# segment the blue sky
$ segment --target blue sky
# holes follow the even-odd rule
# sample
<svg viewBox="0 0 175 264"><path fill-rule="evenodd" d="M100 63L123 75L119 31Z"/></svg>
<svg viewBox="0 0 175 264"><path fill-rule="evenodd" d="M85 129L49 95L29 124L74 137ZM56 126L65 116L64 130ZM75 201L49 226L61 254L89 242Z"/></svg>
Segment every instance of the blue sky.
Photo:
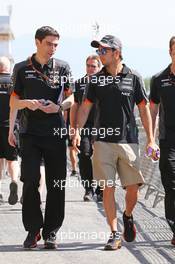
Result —
<svg viewBox="0 0 175 264"><path fill-rule="evenodd" d="M94 36L93 26L97 20L100 27L100 31L99 38L106 34L113 34L117 36L122 40L123 46L123 52L124 62L141 73L144 78L154 74L167 66L170 61L168 51L168 43L171 36L175 34L174 20L175 0L160 1L162 0L149 0L145 1L137 0L127 0L123 1L113 0L104 1L94 0L83 1L77 0L72 1L54 0L45 1L43 0L32 0L28 1L20 0L0 0L0 15L9 3L13 6L11 22L11 26L15 36L12 46L13 55L16 62L24 59L30 55L35 51L34 40L34 34L37 28L44 25L49 25L54 27L60 32L61 38L56 57L66 60L71 66L74 76L77 78L84 74L85 62L86 57L95 51L90 47L90 43Z"/></svg>

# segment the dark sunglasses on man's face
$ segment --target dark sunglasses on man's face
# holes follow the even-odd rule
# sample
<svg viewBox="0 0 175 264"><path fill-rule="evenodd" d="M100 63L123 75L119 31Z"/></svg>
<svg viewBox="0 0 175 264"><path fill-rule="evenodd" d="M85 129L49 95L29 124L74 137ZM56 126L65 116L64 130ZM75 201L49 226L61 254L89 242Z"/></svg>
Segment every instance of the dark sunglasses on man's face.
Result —
<svg viewBox="0 0 175 264"><path fill-rule="evenodd" d="M99 56L101 55L105 55L109 49L110 50L114 51L116 50L112 48L108 48L104 47L103 48L99 49L101 50L97 49L96 52Z"/></svg>

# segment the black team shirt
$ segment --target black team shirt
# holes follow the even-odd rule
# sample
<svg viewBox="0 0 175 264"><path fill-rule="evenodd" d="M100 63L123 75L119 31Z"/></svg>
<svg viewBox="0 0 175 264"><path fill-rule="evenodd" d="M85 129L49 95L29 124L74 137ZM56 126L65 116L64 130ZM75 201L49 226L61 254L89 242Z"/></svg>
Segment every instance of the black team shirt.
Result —
<svg viewBox="0 0 175 264"><path fill-rule="evenodd" d="M159 119L159 138L160 140L164 140L168 143L173 144L175 143L175 76L171 71L170 66L172 65L169 65L166 69L157 74L152 77L150 87L150 101L154 103L155 104L160 104Z"/></svg>
<svg viewBox="0 0 175 264"><path fill-rule="evenodd" d="M10 94L12 90L12 83L10 74L6 73L0 73L0 127L9 127L9 113L10 109L9 104Z"/></svg>
<svg viewBox="0 0 175 264"><path fill-rule="evenodd" d="M92 76L91 80L88 86L86 100L96 104L97 109L95 122L98 133L96 139L98 141L102 141L114 143L138 143L138 131L135 120L134 111L135 104L139 104L144 101L145 104L148 101L143 82L140 76L128 67L124 65L121 73L114 77L111 76L104 67L100 72Z"/></svg>
<svg viewBox="0 0 175 264"><path fill-rule="evenodd" d="M69 65L65 62L57 59L50 59L47 64L42 65L35 60L35 56L32 54L31 61L27 60L15 65L14 70L13 78L14 82L14 94L16 94L22 99L41 99L50 100L57 104L59 98L63 91L70 94L71 86L70 82L69 82L71 74ZM54 136L54 128L56 129L65 127L65 123L61 112L57 113L50 113L48 114L38 109L33 111L26 108L21 111L20 126L20 133L25 134L35 135L42 136ZM39 72L43 73L44 75L48 76L49 80L44 79Z"/></svg>
<svg viewBox="0 0 175 264"><path fill-rule="evenodd" d="M81 105L82 102L85 95L85 93L87 93L86 89L88 88L87 84L89 83L91 77L86 75L85 76L80 79L79 79L75 82L74 91L74 99L77 104ZM84 127L91 128L92 128L94 124L95 110L95 106L94 104L89 114L88 118Z"/></svg>

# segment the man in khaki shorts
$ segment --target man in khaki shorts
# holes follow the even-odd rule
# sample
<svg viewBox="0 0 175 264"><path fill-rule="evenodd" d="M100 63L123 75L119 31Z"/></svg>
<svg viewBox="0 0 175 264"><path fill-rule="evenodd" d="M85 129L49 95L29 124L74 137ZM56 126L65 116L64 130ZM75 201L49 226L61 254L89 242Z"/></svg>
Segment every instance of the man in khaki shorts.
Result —
<svg viewBox="0 0 175 264"><path fill-rule="evenodd" d="M86 89L87 93L83 102L79 110L77 121L77 129L73 141L74 148L80 144L80 132L86 121L93 104L96 104L97 110L96 115L95 126L91 134L96 136L94 147L93 164L93 172L94 178L103 188L103 203L108 223L111 230L111 235L104 248L106 250L114 250L121 247L121 240L120 235L117 229L116 206L114 193L115 189L117 174L120 178L122 186L126 189L126 207L123 214L124 230L124 239L128 242L132 242L136 236L136 230L132 213L137 201L139 186L143 184L144 180L139 168L139 160L138 133L134 113L134 106L137 105L140 113L141 119L147 135L147 147L156 148L153 137L151 118L149 108L147 102L148 102L143 82L140 76L134 72L124 64L122 64L122 45L119 39L111 35L106 35L99 41L92 41L91 46L98 48L96 52L100 57L101 61L104 66L100 72L93 76Z"/></svg>
<svg viewBox="0 0 175 264"><path fill-rule="evenodd" d="M107 185L112 187L115 183L117 178L119 177L122 185L124 187L135 184L141 185L144 181L143 177L140 171L139 166L140 159L139 158L139 148L138 144L119 144L100 141L94 142L93 168L95 175L94 177L103 188Z"/></svg>

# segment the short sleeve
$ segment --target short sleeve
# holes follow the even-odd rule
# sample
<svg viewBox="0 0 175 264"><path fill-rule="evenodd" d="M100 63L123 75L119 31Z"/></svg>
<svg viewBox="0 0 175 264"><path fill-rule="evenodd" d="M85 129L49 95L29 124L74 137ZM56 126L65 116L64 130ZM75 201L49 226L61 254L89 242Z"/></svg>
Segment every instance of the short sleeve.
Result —
<svg viewBox="0 0 175 264"><path fill-rule="evenodd" d="M141 76L137 74L136 76L135 74L135 86L134 95L135 101L137 105L139 104L143 101L148 102L148 98L146 93L145 86L143 80Z"/></svg>
<svg viewBox="0 0 175 264"><path fill-rule="evenodd" d="M64 82L64 92L68 95L72 94L73 93L75 89L74 87L74 83L72 78L72 74L69 64L66 64L65 70L64 71L64 75L63 73L65 81Z"/></svg>
<svg viewBox="0 0 175 264"><path fill-rule="evenodd" d="M23 91L23 87L21 75L20 71L16 65L15 65L13 70L12 77L12 81L13 85L12 92L13 92L19 96L20 97L22 97Z"/></svg>
<svg viewBox="0 0 175 264"><path fill-rule="evenodd" d="M74 99L75 103L79 103L79 86L77 80L74 84Z"/></svg>
<svg viewBox="0 0 175 264"><path fill-rule="evenodd" d="M83 99L85 100L86 99L92 103L95 103L96 101L96 94L95 85L90 81L86 86Z"/></svg>
<svg viewBox="0 0 175 264"><path fill-rule="evenodd" d="M150 101L156 104L159 104L160 102L159 87L157 83L157 80L154 75L151 79L150 86L150 95L149 97Z"/></svg>

